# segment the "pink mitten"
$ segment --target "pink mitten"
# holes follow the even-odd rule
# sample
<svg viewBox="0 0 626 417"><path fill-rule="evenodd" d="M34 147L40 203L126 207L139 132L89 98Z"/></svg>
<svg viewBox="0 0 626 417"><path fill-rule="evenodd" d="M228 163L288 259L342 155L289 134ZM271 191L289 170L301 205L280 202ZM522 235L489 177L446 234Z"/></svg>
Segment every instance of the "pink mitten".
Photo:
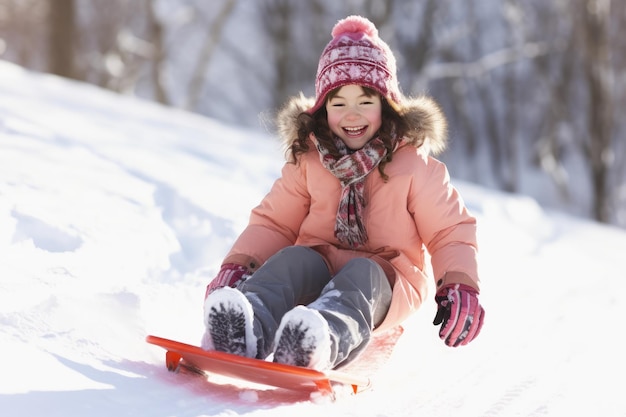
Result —
<svg viewBox="0 0 626 417"><path fill-rule="evenodd" d="M437 293L435 299L438 305L438 309L433 324L436 325L441 324L439 335L446 345L454 347L467 344L477 336L481 330L484 318L484 310L477 298L478 294L476 290L466 285L460 284L453 284L440 289Z"/></svg>
<svg viewBox="0 0 626 417"><path fill-rule="evenodd" d="M237 264L229 263L221 266L221 268L218 274L208 285L206 289L205 298L216 289L224 287L230 287L234 288L246 280L251 275L247 268Z"/></svg>

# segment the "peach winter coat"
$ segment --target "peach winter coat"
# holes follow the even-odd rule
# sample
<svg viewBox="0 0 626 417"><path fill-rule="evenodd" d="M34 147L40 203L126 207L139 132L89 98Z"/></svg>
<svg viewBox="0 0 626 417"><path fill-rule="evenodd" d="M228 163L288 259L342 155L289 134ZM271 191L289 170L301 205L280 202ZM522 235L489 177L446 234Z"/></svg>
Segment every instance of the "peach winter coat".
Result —
<svg viewBox="0 0 626 417"><path fill-rule="evenodd" d="M426 142L419 148L409 145L400 146L394 153L392 161L384 167L389 180L385 182L377 169L366 177L364 219L369 241L357 250L343 247L334 236L335 220L340 198L340 182L321 164L319 154L314 145L296 163L289 161L284 165L281 176L258 206L252 210L249 223L225 258L224 263L238 263L254 271L279 250L290 245L301 245L314 248L324 257L332 275L354 257L366 257L374 259L383 267L393 288L392 302L387 316L375 331L386 330L400 323L420 306L426 297L429 284L425 271L425 249L429 252L436 288L453 283L463 283L479 290L477 268L476 219L468 213L458 192L453 188L445 165L429 155L429 149L443 149L446 138L446 122L438 106L430 98L422 97L415 99L406 99L401 109L417 133L426 135ZM281 136L288 146L296 136L294 119L300 112L309 108L311 102L301 97L293 99L278 117Z"/></svg>

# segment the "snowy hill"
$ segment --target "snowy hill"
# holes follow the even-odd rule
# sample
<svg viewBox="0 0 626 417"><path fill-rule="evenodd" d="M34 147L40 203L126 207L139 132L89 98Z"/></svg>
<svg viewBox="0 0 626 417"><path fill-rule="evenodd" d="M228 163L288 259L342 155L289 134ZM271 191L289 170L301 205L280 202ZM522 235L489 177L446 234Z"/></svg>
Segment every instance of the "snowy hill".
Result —
<svg viewBox="0 0 626 417"><path fill-rule="evenodd" d="M197 344L202 334L201 311L204 288L247 220L249 210L264 196L282 166L282 151L273 139L193 115L122 97L87 86L37 74L0 62L0 349L4 361L0 375L0 409L4 415L17 416L258 416L318 416L323 414L349 416L501 416L626 415L626 402L620 382L626 367L621 348L621 318L625 309L624 231L548 212L526 197L501 194L456 181L470 208L479 217L483 290L481 298L488 313L482 335L468 347L453 350L444 346L431 323L435 304L431 301L409 321L389 365L378 373L373 390L354 396L342 396L334 403L309 401L309 397L289 392L220 386L192 377L166 372L162 350L143 342L149 333Z"/></svg>

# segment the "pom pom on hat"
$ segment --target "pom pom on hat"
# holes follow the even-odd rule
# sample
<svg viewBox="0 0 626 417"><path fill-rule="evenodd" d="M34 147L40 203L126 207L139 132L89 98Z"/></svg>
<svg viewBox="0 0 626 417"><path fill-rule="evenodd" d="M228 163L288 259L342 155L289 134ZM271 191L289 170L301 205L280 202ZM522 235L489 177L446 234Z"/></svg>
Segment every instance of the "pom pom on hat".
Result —
<svg viewBox="0 0 626 417"><path fill-rule="evenodd" d="M398 108L402 97L399 88L396 71L396 63L395 58L388 45L378 37L378 30L371 21L363 17L352 15L337 22L331 33L333 38L326 46L320 58L315 84L316 97L314 106L307 111L310 115L322 107L329 92L346 85L354 84L370 88L380 93L389 103L393 107Z"/></svg>
<svg viewBox="0 0 626 417"><path fill-rule="evenodd" d="M363 33L371 37L378 37L378 30L371 21L360 16L353 15L339 21L334 27L331 34L334 38L344 34L353 33Z"/></svg>

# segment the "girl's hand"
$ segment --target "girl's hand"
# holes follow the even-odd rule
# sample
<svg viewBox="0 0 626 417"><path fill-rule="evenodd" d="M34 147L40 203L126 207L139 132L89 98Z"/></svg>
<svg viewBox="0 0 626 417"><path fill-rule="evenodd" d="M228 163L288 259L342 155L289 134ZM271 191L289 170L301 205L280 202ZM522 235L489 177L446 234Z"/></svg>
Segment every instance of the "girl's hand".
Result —
<svg viewBox="0 0 626 417"><path fill-rule="evenodd" d="M438 309L433 324L437 325L441 324L439 335L446 345L453 347L467 344L475 338L479 333L482 327L485 313L477 298L478 294L476 290L466 285L460 284L453 284L442 288L437 293L435 299L438 305Z"/></svg>
<svg viewBox="0 0 626 417"><path fill-rule="evenodd" d="M219 288L226 287L236 288L240 284L244 282L251 275L248 269L241 265L230 263L221 266L221 268L217 276L208 284L205 295L205 299L212 292Z"/></svg>

